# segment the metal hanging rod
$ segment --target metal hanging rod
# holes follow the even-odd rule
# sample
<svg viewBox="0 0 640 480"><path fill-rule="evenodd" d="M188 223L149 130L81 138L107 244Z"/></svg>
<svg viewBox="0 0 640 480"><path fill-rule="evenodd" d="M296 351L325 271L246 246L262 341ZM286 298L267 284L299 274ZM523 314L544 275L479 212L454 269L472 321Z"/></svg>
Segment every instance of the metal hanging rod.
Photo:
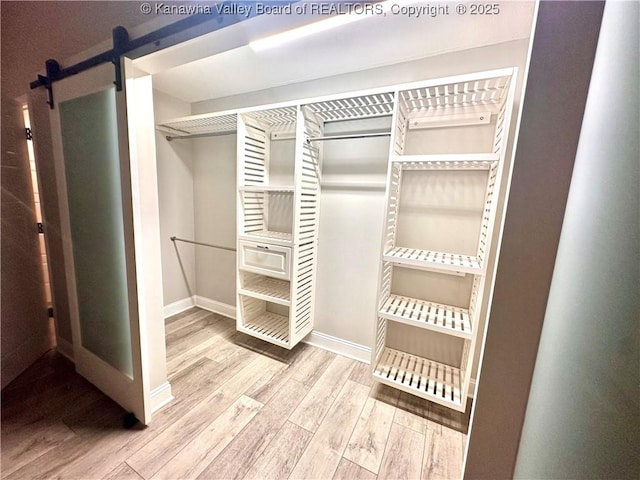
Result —
<svg viewBox="0 0 640 480"><path fill-rule="evenodd" d="M309 142L318 141L339 140L346 139L371 138L376 137L389 136L391 135L391 131L385 132L366 133L352 134L338 135L334 135L315 137L310 137L308 140Z"/></svg>
<svg viewBox="0 0 640 480"><path fill-rule="evenodd" d="M189 139L209 137L229 135L238 133L234 130L232 131L214 132L197 134L183 135L166 135L165 137L167 141L171 141L177 139Z"/></svg>
<svg viewBox="0 0 640 480"><path fill-rule="evenodd" d="M338 123L352 121L363 121L371 119L376 119L394 116L390 113L380 113L378 114L368 114L361 117L339 118L332 119L328 119L324 120L324 123Z"/></svg>
<svg viewBox="0 0 640 480"><path fill-rule="evenodd" d="M170 240L175 243L177 241L193 244L198 245L210 247L224 250L236 252L236 248L227 247L218 245L200 242L194 241L192 240L179 238L175 236L170 236Z"/></svg>
<svg viewBox="0 0 640 480"><path fill-rule="evenodd" d="M322 189L341 190L385 190L387 184L383 181L379 182L373 181L354 181L350 182L336 181L321 181L320 185Z"/></svg>
<svg viewBox="0 0 640 480"><path fill-rule="evenodd" d="M373 137L390 136L392 132L377 132L373 133L350 134L338 135L334 135L319 137L315 137L309 138L309 141L320 141L344 139L363 138ZM165 138L169 141L177 139L188 139L209 137L229 135L238 133L235 130L234 131L214 132L197 134L183 135L166 135ZM296 134L278 134L276 135L272 134L271 139L273 141L294 139Z"/></svg>

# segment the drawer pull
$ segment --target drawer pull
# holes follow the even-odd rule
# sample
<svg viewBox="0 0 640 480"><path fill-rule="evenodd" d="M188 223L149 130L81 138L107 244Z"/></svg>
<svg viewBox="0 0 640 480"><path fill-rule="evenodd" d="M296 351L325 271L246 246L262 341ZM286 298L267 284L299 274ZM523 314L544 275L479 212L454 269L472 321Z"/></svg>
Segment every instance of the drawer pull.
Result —
<svg viewBox="0 0 640 480"><path fill-rule="evenodd" d="M262 249L269 250L269 247L268 246L256 245L258 249L259 248Z"/></svg>

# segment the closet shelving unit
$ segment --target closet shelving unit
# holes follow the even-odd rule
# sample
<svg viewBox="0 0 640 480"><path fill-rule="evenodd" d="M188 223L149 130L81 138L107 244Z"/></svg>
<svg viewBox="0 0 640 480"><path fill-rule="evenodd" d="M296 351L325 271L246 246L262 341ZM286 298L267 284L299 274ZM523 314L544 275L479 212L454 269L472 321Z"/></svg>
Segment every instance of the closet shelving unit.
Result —
<svg viewBox="0 0 640 480"><path fill-rule="evenodd" d="M487 272L493 266L487 263L503 171L517 69L506 69L418 83L252 109L192 116L157 125L171 139L237 133L237 252L237 330L290 349L313 330L322 150L323 142L390 135L385 215L372 361L373 377L381 382L457 410L465 410ZM411 188L424 183L423 194L439 182L439 175L481 175L482 197L470 211L467 204L460 207L463 215L473 214L472 229L441 228L445 239L467 236L465 247L440 241L430 244L433 235L407 234L416 215L432 216L433 212L416 204L412 213L403 202ZM325 124L391 116L391 132L356 132L325 135ZM462 301L441 293L451 287L451 279L463 279ZM283 162L281 148L273 148L276 142L289 140L293 145ZM453 355L443 355L439 345L446 342L457 344ZM459 184L444 181L438 189L455 194ZM421 229L434 223L418 220ZM424 283L420 275L431 276Z"/></svg>
<svg viewBox="0 0 640 480"><path fill-rule="evenodd" d="M374 345L372 349L372 369L375 380L459 411L465 411L475 346L478 340L478 326L488 264L487 260L493 231L512 108L516 69L504 70L454 77L404 86L397 93L390 150L386 202L386 219L383 233L382 262L378 293L378 306ZM477 206L477 217L472 225L480 226L467 244L476 243L475 251L442 250L429 245L429 241L415 234L407 236L402 233L410 228L416 214L403 204L403 181L406 177L423 184L425 195L434 187L446 191L456 187L455 182L439 181L438 172L448 172L449 177L465 171L487 176L483 204ZM441 283L440 290L450 288L451 275L463 277L470 287L465 292L466 299L462 305L452 305L432 300L433 281L424 288L411 287L411 295L401 290L407 286L393 280L402 270L410 270L414 276L429 275ZM450 343L461 345L455 352L456 362L440 360L442 353L427 339L441 335L451 337ZM459 233L442 231L446 239L455 237ZM434 214L426 207L417 214L427 216ZM416 243L407 244L407 238Z"/></svg>
<svg viewBox="0 0 640 480"><path fill-rule="evenodd" d="M318 228L321 160L322 142L350 138L355 135L323 135L325 123L391 116L393 112L393 93L376 93L349 97L332 97L302 105L293 105L243 113L238 118L238 308L237 329L287 348L292 348L313 329ZM276 183L270 174L272 143L293 138L295 145L291 183L283 182L281 175ZM357 134L361 138L380 135L380 132ZM282 212L288 212L289 222L282 222ZM273 222L274 214L280 218Z"/></svg>
<svg viewBox="0 0 640 480"><path fill-rule="evenodd" d="M286 348L292 348L313 329L320 183L320 151L306 140L310 137L321 135L321 128L311 113L295 105L241 113L238 117L238 261L237 330ZM273 157L273 143L281 140L293 140L292 158L285 159ZM279 165L275 173L273 165Z"/></svg>
<svg viewBox="0 0 640 480"><path fill-rule="evenodd" d="M237 329L286 348L291 348L301 341L313 329L319 209L320 180L322 141L348 139L349 135L323 136L325 123L388 116L393 114L393 93L381 93L343 98L333 97L303 105L291 105L239 114L238 121L238 287ZM275 183L269 167L277 160L272 157L272 143L283 140L293 140L295 145L290 182L284 182L281 174ZM283 212L287 212L289 222L283 222ZM360 137L379 134L362 133Z"/></svg>

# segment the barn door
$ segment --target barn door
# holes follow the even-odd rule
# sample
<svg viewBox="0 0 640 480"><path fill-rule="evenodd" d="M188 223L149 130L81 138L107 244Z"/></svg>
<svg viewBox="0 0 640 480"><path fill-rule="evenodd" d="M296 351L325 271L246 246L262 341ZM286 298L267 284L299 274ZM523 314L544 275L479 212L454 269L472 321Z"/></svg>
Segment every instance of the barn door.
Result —
<svg viewBox="0 0 640 480"><path fill-rule="evenodd" d="M161 308L161 298L149 299L144 282L144 261L150 253L144 251L140 201L138 162L136 158L134 114L128 115L127 104L135 94L134 79L126 77L132 70L129 59L122 59L124 78L121 92L114 87L114 65L107 63L54 83L53 88L54 108L50 110L46 103L32 101L32 108L48 109L51 128L51 142L60 209L60 219L64 248L64 268L66 273L73 341L73 355L77 371L144 424L148 424L151 418L148 351L149 303L157 300Z"/></svg>

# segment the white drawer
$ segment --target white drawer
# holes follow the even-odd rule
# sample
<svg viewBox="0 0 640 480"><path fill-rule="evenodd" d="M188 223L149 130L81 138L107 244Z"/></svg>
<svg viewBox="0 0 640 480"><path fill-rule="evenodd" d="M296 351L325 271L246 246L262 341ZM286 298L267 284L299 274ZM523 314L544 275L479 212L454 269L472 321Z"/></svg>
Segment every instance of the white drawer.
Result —
<svg viewBox="0 0 640 480"><path fill-rule="evenodd" d="M239 256L241 269L268 276L285 280L290 280L291 249L288 247L264 243L253 242L240 240L239 243L240 249Z"/></svg>

